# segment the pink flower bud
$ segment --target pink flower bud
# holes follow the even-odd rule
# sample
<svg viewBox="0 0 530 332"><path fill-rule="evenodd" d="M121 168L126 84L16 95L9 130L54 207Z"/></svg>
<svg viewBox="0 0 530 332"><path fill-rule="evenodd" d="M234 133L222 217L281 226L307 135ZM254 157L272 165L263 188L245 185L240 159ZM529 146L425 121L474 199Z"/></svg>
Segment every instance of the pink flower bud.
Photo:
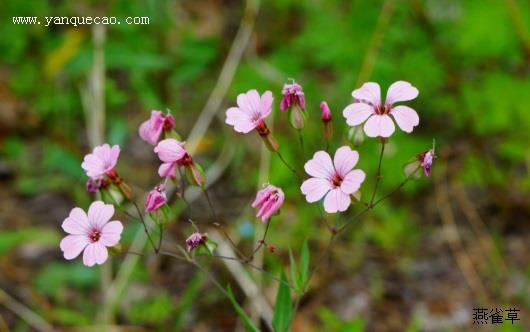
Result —
<svg viewBox="0 0 530 332"><path fill-rule="evenodd" d="M283 86L282 93L283 96L280 105L280 110L283 112L289 108L293 106L298 106L303 111L305 111L305 98L302 86L296 83L286 84Z"/></svg>
<svg viewBox="0 0 530 332"><path fill-rule="evenodd" d="M321 116L322 121L325 123L331 121L331 113L328 105L326 101L322 101L320 104Z"/></svg>
<svg viewBox="0 0 530 332"><path fill-rule="evenodd" d="M206 243L207 238L206 234L195 232L190 236L186 239L187 251L190 252L194 250L198 246Z"/></svg>
<svg viewBox="0 0 530 332"><path fill-rule="evenodd" d="M433 162L435 157L434 151L435 150L431 149L418 155L418 160L419 160L424 171L424 175L428 177L430 174Z"/></svg>
<svg viewBox="0 0 530 332"><path fill-rule="evenodd" d="M258 192L255 200L252 204L252 207L258 209L256 216L258 218L265 222L274 214L279 210L284 201L284 195L283 191L279 188L272 185L268 185L262 189Z"/></svg>
<svg viewBox="0 0 530 332"><path fill-rule="evenodd" d="M160 138L162 132L169 132L174 128L175 124L174 117L169 114L164 114L160 111L152 111L150 119L145 121L140 125L139 130L139 135L141 139L152 145L156 145Z"/></svg>
<svg viewBox="0 0 530 332"><path fill-rule="evenodd" d="M153 190L148 193L145 204L145 211L149 213L150 213L156 210L167 202L167 199L165 191L165 187L162 185L157 185Z"/></svg>
<svg viewBox="0 0 530 332"><path fill-rule="evenodd" d="M104 188L110 184L102 178L95 179L91 178L89 178L86 183L86 188L88 192L93 193L97 192L102 188Z"/></svg>

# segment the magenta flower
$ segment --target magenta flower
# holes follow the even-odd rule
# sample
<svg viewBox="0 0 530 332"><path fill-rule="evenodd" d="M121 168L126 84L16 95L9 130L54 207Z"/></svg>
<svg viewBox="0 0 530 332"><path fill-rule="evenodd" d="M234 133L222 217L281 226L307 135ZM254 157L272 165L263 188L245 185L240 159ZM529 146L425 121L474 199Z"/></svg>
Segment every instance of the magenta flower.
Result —
<svg viewBox="0 0 530 332"><path fill-rule="evenodd" d="M159 159L164 163L159 167L158 174L162 177L175 177L175 167L178 165L183 165L189 160L191 160L191 158L187 152L184 147L184 143L178 141L170 138L160 141L153 151L158 154Z"/></svg>
<svg viewBox="0 0 530 332"><path fill-rule="evenodd" d="M280 111L283 112L289 108L296 105L300 107L301 109L305 111L305 98L302 86L296 83L286 84L283 86L282 93L283 96L280 105Z"/></svg>
<svg viewBox="0 0 530 332"><path fill-rule="evenodd" d="M321 116L322 121L325 123L331 121L331 112L329 107L326 101L322 101L320 104Z"/></svg>
<svg viewBox="0 0 530 332"><path fill-rule="evenodd" d="M112 174L117 163L119 157L120 151L120 147L117 145L115 145L111 148L108 144L104 144L94 148L92 153L85 156L81 166L85 171L88 177L95 179L103 178L106 175Z"/></svg>
<svg viewBox="0 0 530 332"><path fill-rule="evenodd" d="M433 162L435 157L434 151L435 150L431 149L427 151L422 153L418 156L418 160L420 161L420 164L424 171L424 175L428 177L430 174Z"/></svg>
<svg viewBox="0 0 530 332"><path fill-rule="evenodd" d="M326 212L331 213L341 212L347 210L351 202L350 195L355 193L360 187L365 178L365 173L361 170L353 169L359 158L358 152L352 150L347 146L343 146L336 151L333 161L328 153L324 151L320 151L316 152L311 160L307 161L304 167L306 172L313 177L304 181L301 186L302 193L306 196L306 200L310 203L318 201L325 196L324 203L324 208Z"/></svg>
<svg viewBox="0 0 530 332"><path fill-rule="evenodd" d="M149 213L150 213L156 210L167 202L167 199L164 185L157 185L153 190L148 193L145 204L145 211Z"/></svg>
<svg viewBox="0 0 530 332"><path fill-rule="evenodd" d="M200 245L205 244L207 240L207 238L206 234L198 233L200 232L195 232L190 236L186 239L187 251L190 252Z"/></svg>
<svg viewBox="0 0 530 332"><path fill-rule="evenodd" d="M268 135L268 129L265 124L264 120L270 113L272 109L273 97L271 92L267 91L260 97L259 93L254 88L246 93L239 94L237 98L237 103L238 107L231 107L226 112L226 123L234 127L234 131L241 133L248 133L256 128L261 135L263 133L259 131L264 127L267 132L263 134Z"/></svg>
<svg viewBox="0 0 530 332"><path fill-rule="evenodd" d="M70 260L76 258L84 249L83 258L83 263L90 267L96 264L102 264L107 260L108 256L107 247L114 246L119 242L123 228L121 221L109 221L114 213L114 209L113 205L105 204L101 201L95 201L90 206L88 210L88 215L80 208L77 207L71 210L69 216L63 221L62 226L63 230L69 234L60 243L60 248L62 251L65 259Z"/></svg>
<svg viewBox="0 0 530 332"><path fill-rule="evenodd" d="M150 119L145 121L140 125L139 130L139 135L141 139L152 145L156 145L163 131L169 131L173 129L175 124L174 117L170 114L165 115L161 111L157 111L153 110L151 113Z"/></svg>
<svg viewBox="0 0 530 332"><path fill-rule="evenodd" d="M279 188L272 185L268 185L260 190L258 192L254 202L252 203L252 207L258 209L256 216L258 218L265 222L274 214L279 210L282 205L284 201L285 196L283 191Z"/></svg>
<svg viewBox="0 0 530 332"><path fill-rule="evenodd" d="M95 178L89 178L86 183L86 188L88 192L93 193L97 192L102 188L104 188L110 184L102 178L98 178L94 179Z"/></svg>
<svg viewBox="0 0 530 332"><path fill-rule="evenodd" d="M380 86L376 83L371 82L365 83L359 88L352 92L355 101L344 109L343 114L350 126L356 126L366 121L364 128L366 135L370 137L390 137L395 130L395 125L389 115L392 115L399 127L404 131L408 133L412 132L413 128L419 124L419 117L415 110L407 106L400 105L394 106L396 102L408 101L414 99L418 96L418 89L413 86L409 83L404 81L397 81L390 86L387 92L386 100L383 104L381 100Z"/></svg>

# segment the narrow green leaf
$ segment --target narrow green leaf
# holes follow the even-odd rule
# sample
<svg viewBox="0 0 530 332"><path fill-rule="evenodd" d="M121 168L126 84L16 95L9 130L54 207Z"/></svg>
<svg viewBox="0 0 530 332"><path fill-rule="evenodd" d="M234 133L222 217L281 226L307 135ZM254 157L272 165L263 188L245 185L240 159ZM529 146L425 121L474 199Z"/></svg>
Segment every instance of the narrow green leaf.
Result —
<svg viewBox="0 0 530 332"><path fill-rule="evenodd" d="M280 282L273 314L272 324L275 332L287 332L289 329L293 313L293 308L291 296L290 292L290 288L288 287L287 278L283 271L281 277L282 282Z"/></svg>
<svg viewBox="0 0 530 332"><path fill-rule="evenodd" d="M252 320L246 313L243 308L239 305L234 296L230 287L229 285L227 288L227 295L234 308L239 316L242 320L245 326L245 329L250 332L258 332L260 331L254 324Z"/></svg>
<svg viewBox="0 0 530 332"><path fill-rule="evenodd" d="M307 239L303 243L301 251L300 276L301 274L300 281L302 291L305 291L307 285L309 274L309 265L310 257Z"/></svg>
<svg viewBox="0 0 530 332"><path fill-rule="evenodd" d="M290 268L291 274L291 278L297 293L300 293L301 289L300 280L300 276L298 270L297 263L294 257L291 249L289 248Z"/></svg>

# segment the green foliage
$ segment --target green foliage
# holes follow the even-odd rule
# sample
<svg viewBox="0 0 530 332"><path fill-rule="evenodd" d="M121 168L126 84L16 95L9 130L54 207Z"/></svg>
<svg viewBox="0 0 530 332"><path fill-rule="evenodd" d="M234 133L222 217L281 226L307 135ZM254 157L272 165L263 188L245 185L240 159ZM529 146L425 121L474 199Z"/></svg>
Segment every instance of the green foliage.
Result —
<svg viewBox="0 0 530 332"><path fill-rule="evenodd" d="M232 304L238 315L240 317L244 324L246 330L250 332L259 332L260 330L254 324L251 318L247 315L245 311L238 303L234 296L230 287L228 286L226 290L228 298Z"/></svg>
<svg viewBox="0 0 530 332"><path fill-rule="evenodd" d="M350 321L345 321L336 316L337 315L327 308L323 307L318 310L318 316L322 322L322 325L319 331L324 332L361 332L365 330L365 321L361 318L354 319Z"/></svg>
<svg viewBox="0 0 530 332"><path fill-rule="evenodd" d="M132 322L137 324L141 322L151 324L159 324L167 320L170 316L173 310L173 303L170 297L166 294L162 294L158 295L155 295L151 297L145 298L140 301L131 304L130 307L126 312L126 316Z"/></svg>
<svg viewBox="0 0 530 332"><path fill-rule="evenodd" d="M309 257L310 257L308 245L307 240L305 240L302 246L300 258L300 264L299 267L293 255L291 250L289 250L290 263L291 273L291 278L295 291L300 294L304 293L306 289L309 276Z"/></svg>
<svg viewBox="0 0 530 332"><path fill-rule="evenodd" d="M16 247L29 243L34 243L49 246L55 246L59 241L60 237L57 231L45 228L27 227L29 228L24 228L0 232L0 255L4 255Z"/></svg>
<svg viewBox="0 0 530 332"><path fill-rule="evenodd" d="M92 287L98 284L99 280L98 268L88 268L80 262L56 262L47 265L37 274L34 280L34 283L37 289L41 292L48 295L57 295L62 288L70 286L79 289Z"/></svg>
<svg viewBox="0 0 530 332"><path fill-rule="evenodd" d="M282 282L279 283L278 291L274 308L272 324L275 332L286 332L289 330L294 314L295 314L293 306L287 277L284 272L282 272L281 279Z"/></svg>

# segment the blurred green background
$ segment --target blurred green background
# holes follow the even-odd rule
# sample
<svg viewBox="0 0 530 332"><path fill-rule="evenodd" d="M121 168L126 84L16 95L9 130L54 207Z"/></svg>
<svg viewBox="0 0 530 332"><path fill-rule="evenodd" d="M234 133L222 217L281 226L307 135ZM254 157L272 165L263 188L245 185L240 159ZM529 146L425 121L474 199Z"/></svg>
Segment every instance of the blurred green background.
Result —
<svg viewBox="0 0 530 332"><path fill-rule="evenodd" d="M521 309L518 322L485 326L501 331L530 330L529 248L530 184L530 2L523 0L295 1L291 0L241 1L29 1L2 0L0 10L0 331L29 331L35 329L24 315L34 313L57 328L110 322L127 330L233 331L242 328L228 302L206 277L184 263L148 254L131 265L110 317L100 322L108 290L101 292L102 275L125 273L124 256L113 258L107 271L64 260L57 245L63 234L59 226L73 206L87 207L93 198L85 190L86 177L79 164L91 147L89 118L94 110L82 99L93 71L95 49L92 26L12 24L13 16L68 16L147 16L150 25L109 25L104 28L104 141L123 147L118 170L139 194L147 191L159 181L156 171L158 164L150 146L139 140L136 130L152 109L171 109L181 136L188 137L217 83L220 103L206 136L190 143L198 145L195 157L203 167L221 170L211 190L214 205L229 231L247 251L252 248L254 231L262 229L249 206L256 190L265 180L283 188L287 197L281 216L274 218L269 239L277 248L276 254L265 253L265 268L277 274L289 263L288 247L298 253L303 240L309 239L313 265L329 236L319 221L318 207L303 200L298 182L276 157L262 152L258 135L239 136L224 124L224 109L235 104L237 94L253 88L272 91L275 98L274 119L268 118L285 158L301 170L305 161L294 130L290 129L286 115L278 111L282 85L291 77L304 86L310 122L303 132L307 152L324 148L318 104L325 99L331 107L335 134L331 151L344 144L352 144L341 110L351 102L351 92L365 81L380 82L383 92L394 80L408 80L421 91L417 99L409 103L420 115L420 124L410 136L398 130L391 138L384 160L381 193L387 193L403 179L404 162L431 147L434 138L438 155L431 176L409 184L340 238L314 279L293 323L293 331L438 331L473 330L473 307ZM359 166L369 174L361 192L370 195L378 159L377 141L366 140L356 147L361 156ZM218 80L241 23L251 29L240 59L231 62L235 74ZM168 240L181 242L189 234L188 213L178 201L179 217L169 227ZM244 294L219 260L210 265L223 284L231 283L239 301L251 312ZM192 203L193 219L207 226L208 215L204 198ZM266 276L253 274L272 300L278 284ZM139 229L137 222L129 221L121 244L130 245ZM328 217L329 223L346 220L362 207L354 206L345 215ZM24 303L23 314L13 308L13 303ZM219 167L218 157L225 155L225 167Z"/></svg>

